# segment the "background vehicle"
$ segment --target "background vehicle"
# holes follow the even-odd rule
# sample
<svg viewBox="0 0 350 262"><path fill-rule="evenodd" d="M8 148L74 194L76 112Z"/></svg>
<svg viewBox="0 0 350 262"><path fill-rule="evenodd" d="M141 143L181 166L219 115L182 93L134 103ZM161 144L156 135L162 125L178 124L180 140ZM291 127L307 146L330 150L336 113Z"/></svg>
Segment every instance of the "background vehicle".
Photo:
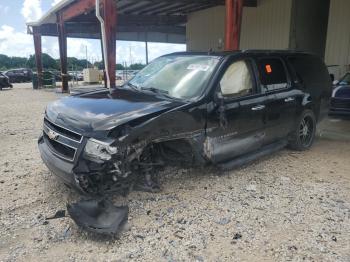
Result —
<svg viewBox="0 0 350 262"><path fill-rule="evenodd" d="M11 88L13 87L9 80L10 79L1 72L0 73L0 90L3 90L1 89L9 87Z"/></svg>
<svg viewBox="0 0 350 262"><path fill-rule="evenodd" d="M347 72L345 75L338 80L336 80L333 82L334 86L341 86L350 85L350 72Z"/></svg>
<svg viewBox="0 0 350 262"><path fill-rule="evenodd" d="M64 98L47 106L44 122L43 136L39 138L39 148L43 160L50 170L69 184L86 193L96 193L128 189L132 183L145 190L153 191L159 189L153 177L159 167L166 165L193 166L214 165L224 169L230 169L280 149L287 145L296 150L305 150L311 147L314 140L317 121L327 114L331 90L331 79L326 67L320 58L313 55L300 52L272 51L246 51L230 53L177 53L158 58L143 69L131 80L122 87L109 90L97 91Z"/></svg>
<svg viewBox="0 0 350 262"><path fill-rule="evenodd" d="M330 114L333 115L345 115L350 116L350 73L348 72L341 78L337 81L334 81L335 86L333 88L332 96L331 101Z"/></svg>
<svg viewBox="0 0 350 262"><path fill-rule="evenodd" d="M122 80L123 78L123 77L122 73L116 72L116 80Z"/></svg>
<svg viewBox="0 0 350 262"><path fill-rule="evenodd" d="M77 77L77 81L84 81L84 77L83 72L77 72L76 77Z"/></svg>
<svg viewBox="0 0 350 262"><path fill-rule="evenodd" d="M32 81L33 73L31 69L28 69L22 68L20 69L15 69L9 70L3 73L9 78L9 79L11 83L15 83L28 82Z"/></svg>
<svg viewBox="0 0 350 262"><path fill-rule="evenodd" d="M69 71L68 73L69 77L69 81L73 80L78 81L83 81L83 74L82 72L74 71Z"/></svg>

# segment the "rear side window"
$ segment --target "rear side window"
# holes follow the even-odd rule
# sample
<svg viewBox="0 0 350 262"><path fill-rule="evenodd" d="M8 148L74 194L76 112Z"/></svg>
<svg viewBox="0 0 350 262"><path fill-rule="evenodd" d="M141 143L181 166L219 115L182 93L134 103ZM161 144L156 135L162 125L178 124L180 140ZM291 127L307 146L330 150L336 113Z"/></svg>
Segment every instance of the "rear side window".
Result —
<svg viewBox="0 0 350 262"><path fill-rule="evenodd" d="M308 55L303 56L289 57L288 60L294 71L295 72L297 81L306 86L321 83L326 84L330 84L331 79L327 69L325 65L323 64L322 60L314 56Z"/></svg>
<svg viewBox="0 0 350 262"><path fill-rule="evenodd" d="M265 87L266 91L272 91L280 89L287 88L288 86L288 81L287 76L283 62L280 59L276 58L264 58L258 60L258 65L260 76L260 80L262 85Z"/></svg>

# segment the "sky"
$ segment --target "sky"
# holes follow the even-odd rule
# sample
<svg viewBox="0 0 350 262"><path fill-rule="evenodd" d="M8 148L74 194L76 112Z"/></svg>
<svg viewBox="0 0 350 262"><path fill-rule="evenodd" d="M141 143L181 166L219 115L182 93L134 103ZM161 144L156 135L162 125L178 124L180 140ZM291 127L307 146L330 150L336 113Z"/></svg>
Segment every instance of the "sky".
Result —
<svg viewBox="0 0 350 262"><path fill-rule="evenodd" d="M27 34L26 30L26 22L36 21L54 5L63 0L0 0L0 54L4 54L10 56L28 57L34 53L33 39L32 36ZM86 46L88 51L88 58L90 62L93 62L102 60L101 52L101 48L99 40L80 39L68 38L68 56L82 59L86 59ZM145 43L139 42L117 41L117 63L145 63ZM164 54L185 50L185 45L176 44L149 43L149 59L152 60ZM47 53L55 58L59 58L59 54L58 41L56 37L42 37L42 46L43 52Z"/></svg>

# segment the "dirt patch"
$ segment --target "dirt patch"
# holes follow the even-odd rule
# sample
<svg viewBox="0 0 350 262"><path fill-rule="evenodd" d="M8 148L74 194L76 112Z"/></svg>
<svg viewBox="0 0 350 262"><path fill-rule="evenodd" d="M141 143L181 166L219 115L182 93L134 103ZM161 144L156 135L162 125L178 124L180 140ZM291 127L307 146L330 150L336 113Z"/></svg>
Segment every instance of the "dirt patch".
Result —
<svg viewBox="0 0 350 262"><path fill-rule="evenodd" d="M43 115L46 104L60 96L52 92L37 91L17 86L12 90L0 94L0 261L63 261L72 260L109 261L142 260L151 261L284 261L288 260L339 261L350 261L350 142L318 140L310 151L300 153L284 150L245 167L224 174L216 170L185 169L168 169L164 171L162 181L163 191L158 194L133 192L125 198L115 197L115 203L127 203L130 208L129 227L119 236L113 239L97 237L83 232L68 218L45 222L45 217L52 215L58 210L65 208L66 203L78 200L80 196L66 188L52 176L41 161L37 147L37 138L41 132Z"/></svg>

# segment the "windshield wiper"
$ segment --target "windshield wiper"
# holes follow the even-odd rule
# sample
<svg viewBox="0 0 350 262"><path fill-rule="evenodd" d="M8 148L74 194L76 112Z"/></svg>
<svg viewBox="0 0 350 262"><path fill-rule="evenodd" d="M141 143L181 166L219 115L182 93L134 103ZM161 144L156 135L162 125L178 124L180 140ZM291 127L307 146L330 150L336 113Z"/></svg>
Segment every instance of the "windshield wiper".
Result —
<svg viewBox="0 0 350 262"><path fill-rule="evenodd" d="M141 87L141 90L148 91L152 92L167 98L172 99L178 99L178 98L171 96L170 96L168 91L159 89L152 87Z"/></svg>
<svg viewBox="0 0 350 262"><path fill-rule="evenodd" d="M159 89L152 87L141 87L141 90L151 91L151 92L164 95L168 95L169 93L168 91Z"/></svg>
<svg viewBox="0 0 350 262"><path fill-rule="evenodd" d="M129 82L128 82L124 85L126 85L137 91L140 91L139 87L135 86L137 85L132 84Z"/></svg>

